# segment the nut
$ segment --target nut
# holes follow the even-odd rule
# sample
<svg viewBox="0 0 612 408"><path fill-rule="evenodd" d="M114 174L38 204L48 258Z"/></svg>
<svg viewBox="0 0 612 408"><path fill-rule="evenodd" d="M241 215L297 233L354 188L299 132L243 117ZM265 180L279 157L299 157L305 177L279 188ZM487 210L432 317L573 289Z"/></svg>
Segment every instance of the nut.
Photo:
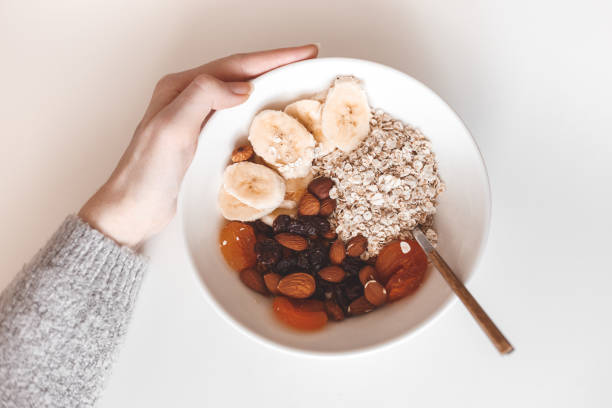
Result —
<svg viewBox="0 0 612 408"><path fill-rule="evenodd" d="M298 205L298 213L305 216L314 215L318 215L320 208L320 203L318 199L313 195L309 193L305 193L302 197Z"/></svg>
<svg viewBox="0 0 612 408"><path fill-rule="evenodd" d="M335 199L327 198L326 198L321 201L320 206L319 214L326 217L332 214L335 209L337 204Z"/></svg>
<svg viewBox="0 0 612 408"><path fill-rule="evenodd" d="M275 239L278 243L287 248L291 249L295 251L302 251L308 248L308 241L300 235L289 233L281 233L274 236Z"/></svg>
<svg viewBox="0 0 612 408"><path fill-rule="evenodd" d="M367 282L375 279L375 277L376 271L374 267L370 265L366 265L360 270L359 274L359 278L361 282L364 287Z"/></svg>
<svg viewBox="0 0 612 408"><path fill-rule="evenodd" d="M324 303L325 309L330 319L337 321L340 321L344 319L344 313L341 308L338 304L331 300L326 300Z"/></svg>
<svg viewBox="0 0 612 408"><path fill-rule="evenodd" d="M255 269L251 268L246 268L240 272L239 276L241 280L246 286L255 291L262 294L267 295L268 293L262 277Z"/></svg>
<svg viewBox="0 0 612 408"><path fill-rule="evenodd" d="M332 230L330 230L320 235L325 239L330 240L335 240L337 237L339 235Z"/></svg>
<svg viewBox="0 0 612 408"><path fill-rule="evenodd" d="M237 147L232 153L231 159L233 163L235 163L249 160L253 155L254 151L253 152L253 147L249 144L246 145Z"/></svg>
<svg viewBox="0 0 612 408"><path fill-rule="evenodd" d="M286 276L279 281L278 286L278 290L283 294L289 297L301 299L307 298L313 294L316 288L315 280L312 276L306 273L298 272Z"/></svg>
<svg viewBox="0 0 612 408"><path fill-rule="evenodd" d="M334 283L339 283L345 278L346 274L344 270L338 266L333 265L325 267L318 271L320 278L326 281Z"/></svg>
<svg viewBox="0 0 612 408"><path fill-rule="evenodd" d="M350 303L347 312L351 315L359 315L367 313L373 310L376 307L368 301L363 295Z"/></svg>
<svg viewBox="0 0 612 408"><path fill-rule="evenodd" d="M347 253L349 256L356 257L360 256L367 248L367 238L359 234L352 238L347 242Z"/></svg>
<svg viewBox="0 0 612 408"><path fill-rule="evenodd" d="M337 240L331 245L329 254L330 262L333 264L341 264L343 261L345 257L345 248L343 243L341 240Z"/></svg>
<svg viewBox="0 0 612 408"><path fill-rule="evenodd" d="M321 200L329 198L329 190L333 187L334 183L330 178L326 177L320 177L311 181L308 187L308 191L314 195Z"/></svg>
<svg viewBox="0 0 612 408"><path fill-rule="evenodd" d="M369 280L364 286L364 295L367 300L372 304L376 306L380 306L387 302L387 292L385 288L381 284L374 280Z"/></svg>
<svg viewBox="0 0 612 408"><path fill-rule="evenodd" d="M281 279L280 275L276 273L269 273L265 275L264 274L263 278L265 285L269 292L275 295L277 295L281 292L278 290L278 284Z"/></svg>

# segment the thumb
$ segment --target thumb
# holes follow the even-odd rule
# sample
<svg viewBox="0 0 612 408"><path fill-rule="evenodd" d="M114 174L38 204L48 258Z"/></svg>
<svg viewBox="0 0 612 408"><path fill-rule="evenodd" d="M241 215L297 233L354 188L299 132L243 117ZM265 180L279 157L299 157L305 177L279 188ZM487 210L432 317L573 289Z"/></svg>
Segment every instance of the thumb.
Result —
<svg viewBox="0 0 612 408"><path fill-rule="evenodd" d="M224 82L214 77L207 74L201 74L196 77L161 113L168 118L170 122L181 127L199 132L203 121L212 110L217 110L229 108L240 104L247 100L253 86L248 82Z"/></svg>

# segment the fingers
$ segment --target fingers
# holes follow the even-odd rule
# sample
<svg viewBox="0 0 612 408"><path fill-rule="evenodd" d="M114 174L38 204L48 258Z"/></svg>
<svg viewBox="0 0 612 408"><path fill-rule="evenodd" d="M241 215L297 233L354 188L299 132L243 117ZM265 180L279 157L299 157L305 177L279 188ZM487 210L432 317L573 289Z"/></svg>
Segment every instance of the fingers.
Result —
<svg viewBox="0 0 612 408"><path fill-rule="evenodd" d="M191 83L168 105L160 112L161 116L172 125L173 130L189 135L198 134L203 121L212 110L224 109L241 104L248 98L252 86L247 82L224 82L208 74L202 74L195 77Z"/></svg>
<svg viewBox="0 0 612 408"><path fill-rule="evenodd" d="M202 73L206 73L225 81L242 81L250 79L276 68L295 62L316 57L318 54L318 46L314 44L304 46L276 49L243 54L237 54L216 60L204 65L178 74L181 76L183 81L188 81L192 78Z"/></svg>

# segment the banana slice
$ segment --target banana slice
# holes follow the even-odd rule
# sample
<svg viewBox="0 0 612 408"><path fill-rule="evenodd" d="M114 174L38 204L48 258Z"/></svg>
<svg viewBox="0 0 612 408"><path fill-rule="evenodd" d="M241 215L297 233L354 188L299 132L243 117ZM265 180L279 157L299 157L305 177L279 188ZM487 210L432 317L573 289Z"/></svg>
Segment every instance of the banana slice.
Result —
<svg viewBox="0 0 612 408"><path fill-rule="evenodd" d="M306 176L299 178L290 179L286 180L286 192L284 197L285 201L289 201L294 202L296 206L299 202L304 194L306 193L309 183L313 180L314 176L310 171Z"/></svg>
<svg viewBox="0 0 612 408"><path fill-rule="evenodd" d="M286 189L285 182L275 171L265 166L245 161L230 165L226 169L223 176L223 187L228 193L244 204L259 210L273 210L283 201Z"/></svg>
<svg viewBox="0 0 612 408"><path fill-rule="evenodd" d="M321 125L324 136L331 141L341 150L345 152L349 152L356 148L364 138L368 135L370 127L369 123L371 115L365 91L361 87L358 81L353 77L338 77L328 92L325 102L322 108L322 120Z"/></svg>
<svg viewBox="0 0 612 408"><path fill-rule="evenodd" d="M333 142L325 137L321 129L321 102L313 99L303 99L290 104L286 106L284 112L298 120L314 137L317 143L318 155L322 156L327 154L334 150L335 146Z"/></svg>
<svg viewBox="0 0 612 408"><path fill-rule="evenodd" d="M271 110L264 110L255 116L251 125L248 138L252 145L256 154L260 156L268 163L273 166L287 179L305 176L310 170L314 156L315 141L311 133L298 121L284 112Z"/></svg>
<svg viewBox="0 0 612 408"><path fill-rule="evenodd" d="M266 210L258 210L243 203L230 194L221 186L218 197L218 204L224 218L231 220L241 221L245 222L249 221L253 221L266 216L272 211L272 209Z"/></svg>

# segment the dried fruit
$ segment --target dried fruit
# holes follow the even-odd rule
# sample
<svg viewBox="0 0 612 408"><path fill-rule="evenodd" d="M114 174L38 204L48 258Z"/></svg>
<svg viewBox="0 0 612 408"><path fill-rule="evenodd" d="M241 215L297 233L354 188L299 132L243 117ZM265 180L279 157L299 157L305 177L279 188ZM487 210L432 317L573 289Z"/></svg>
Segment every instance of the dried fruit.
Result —
<svg viewBox="0 0 612 408"><path fill-rule="evenodd" d="M276 264L282 257L282 247L278 242L273 239L269 238L264 238L256 243L254 248L256 253L257 258L257 262L263 264L261 265L270 266Z"/></svg>
<svg viewBox="0 0 612 408"><path fill-rule="evenodd" d="M273 235L273 228L266 224L260 220L258 220L252 223L252 224L256 232L260 233L268 237Z"/></svg>
<svg viewBox="0 0 612 408"><path fill-rule="evenodd" d="M426 263L423 265L414 265L409 268L402 267L398 270L390 277L385 286L388 293L388 301L391 302L395 301L413 293L416 291L423 281L427 265Z"/></svg>
<svg viewBox="0 0 612 408"><path fill-rule="evenodd" d="M328 318L322 301L312 299L298 300L279 296L274 299L273 310L278 318L287 325L300 330L316 330L322 328L327 323Z"/></svg>
<svg viewBox="0 0 612 408"><path fill-rule="evenodd" d="M277 242L283 246L296 251L302 251L308 248L308 241L300 235L289 233L281 233L274 236Z"/></svg>
<svg viewBox="0 0 612 408"><path fill-rule="evenodd" d="M376 272L375 268L374 267L370 265L365 265L359 272L359 278L361 282L364 286L368 281L375 280Z"/></svg>
<svg viewBox="0 0 612 408"><path fill-rule="evenodd" d="M226 261L231 268L238 271L255 266L256 262L256 254L254 249L256 241L255 233L252 227L241 222L230 222L221 229L219 240L221 251Z"/></svg>
<svg viewBox="0 0 612 408"><path fill-rule="evenodd" d="M330 178L326 177L320 177L311 181L308 187L308 191L314 195L321 200L329 198L329 190L333 187L334 183Z"/></svg>
<svg viewBox="0 0 612 408"><path fill-rule="evenodd" d="M359 280L358 276L354 275L344 279L346 280L340 284L342 288L344 294L349 301L352 301L359 297L363 296L364 292L363 286Z"/></svg>
<svg viewBox="0 0 612 408"><path fill-rule="evenodd" d="M306 273L299 272L290 274L281 279L278 284L278 290L285 295L294 298L302 299L310 297L314 293L316 286L313 276Z"/></svg>
<svg viewBox="0 0 612 408"><path fill-rule="evenodd" d="M359 258L347 256L342 263L343 268L348 274L353 275L358 275L359 271L367 264Z"/></svg>
<svg viewBox="0 0 612 408"><path fill-rule="evenodd" d="M345 248L343 243L341 240L337 240L331 245L329 253L330 262L337 265L341 264L344 260L345 256Z"/></svg>
<svg viewBox="0 0 612 408"><path fill-rule="evenodd" d="M268 290L268 291L274 295L278 295L280 292L278 289L278 284L281 279L280 275L276 273L269 273L265 275L264 274L263 278L265 285Z"/></svg>
<svg viewBox="0 0 612 408"><path fill-rule="evenodd" d="M402 247L401 241L394 241L385 246L380 252L377 258L375 266L377 273L376 277L378 281L384 284L388 282L392 274L396 273L401 268L408 270L415 268L418 270L422 269L425 270L427 266L427 256L415 240L408 240L407 243L411 249L407 252Z"/></svg>
<svg viewBox="0 0 612 408"><path fill-rule="evenodd" d="M316 215L319 213L320 207L320 203L318 199L313 195L309 193L305 193L302 197L298 205L298 213L305 216Z"/></svg>
<svg viewBox="0 0 612 408"><path fill-rule="evenodd" d="M338 235L338 234L331 230L320 235L325 239L329 240L333 240L337 239Z"/></svg>
<svg viewBox="0 0 612 408"><path fill-rule="evenodd" d="M369 280L364 286L364 297L372 304L376 306L380 306L387 302L387 292L385 288L381 284L374 280Z"/></svg>
<svg viewBox="0 0 612 408"><path fill-rule="evenodd" d="M305 237L316 236L317 231L315 226L307 223L300 220L291 219L288 224L287 228L287 232Z"/></svg>
<svg viewBox="0 0 612 408"><path fill-rule="evenodd" d="M324 280L330 282L335 283L339 283L345 278L346 274L344 270L338 266L333 265L325 267L318 271L319 276Z"/></svg>
<svg viewBox="0 0 612 408"><path fill-rule="evenodd" d="M242 146L237 146L232 153L232 162L237 163L243 161L249 160L253 155L253 148L254 147L249 144Z"/></svg>
<svg viewBox="0 0 612 408"><path fill-rule="evenodd" d="M311 227L314 228L315 234L324 234L330 230L330 226L329 221L325 218L321 216L302 216L301 219L302 222Z"/></svg>
<svg viewBox="0 0 612 408"><path fill-rule="evenodd" d="M267 295L268 293L263 279L261 275L255 269L251 268L247 268L242 270L239 275L241 280L246 286L255 291L261 294Z"/></svg>
<svg viewBox="0 0 612 408"><path fill-rule="evenodd" d="M290 223L292 219L289 215L281 214L276 217L273 222L273 232L276 234L286 232L288 232L288 228Z"/></svg>
<svg viewBox="0 0 612 408"><path fill-rule="evenodd" d="M332 300L325 300L324 305L325 309L329 318L335 321L340 321L344 319L345 318L344 313L342 309L337 303Z"/></svg>
<svg viewBox="0 0 612 408"><path fill-rule="evenodd" d="M319 243L315 243L307 252L310 266L311 270L315 272L319 270L328 264L327 249Z"/></svg>
<svg viewBox="0 0 612 408"><path fill-rule="evenodd" d="M321 200L320 205L319 214L323 216L328 216L332 214L335 209L337 204L335 199L328 198Z"/></svg>
<svg viewBox="0 0 612 408"><path fill-rule="evenodd" d="M275 265L274 269L279 275L284 276L290 273L294 269L296 268L297 262L297 257L289 257L281 260Z"/></svg>
<svg viewBox="0 0 612 408"><path fill-rule="evenodd" d="M367 313L374 310L375 306L368 301L365 297L359 297L350 303L348 310L349 315L359 315Z"/></svg>
<svg viewBox="0 0 612 408"><path fill-rule="evenodd" d="M367 238L361 235L357 235L350 239L347 243L346 249L349 256L356 257L360 256L367 248Z"/></svg>

